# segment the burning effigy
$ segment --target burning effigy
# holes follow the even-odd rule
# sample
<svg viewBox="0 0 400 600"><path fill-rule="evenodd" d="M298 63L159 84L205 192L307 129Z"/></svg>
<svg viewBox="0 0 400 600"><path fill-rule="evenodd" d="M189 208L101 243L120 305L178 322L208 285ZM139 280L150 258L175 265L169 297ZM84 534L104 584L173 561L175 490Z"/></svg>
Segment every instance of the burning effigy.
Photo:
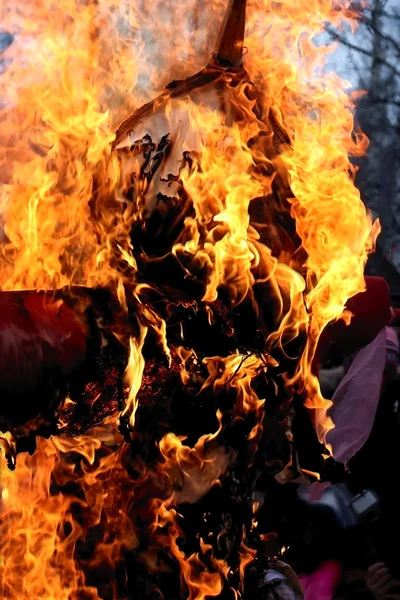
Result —
<svg viewBox="0 0 400 600"><path fill-rule="evenodd" d="M285 542L278 528L291 501L281 499L292 484L318 480L330 455L324 437L332 424L312 366L322 332L333 320L351 318L344 308L349 298L364 290L363 268L377 233L354 185L350 157L365 152L365 136L353 130L352 101L344 82L323 70L328 49L315 41L327 20L338 26L352 16L348 3L326 0L298 1L246 0L216 1L205 8L187 3L138 2L124 9L118 3L66 0L56 4L32 0L22 6L2 9L4 26L14 35L2 72L1 143L0 363L2 475L1 528L1 598L47 600L157 598L258 598L261 556L278 557ZM179 31L179 16L192 9L201 51ZM150 28L160 44L160 55L147 63L145 34ZM30 53L29 35L41 46Z"/></svg>

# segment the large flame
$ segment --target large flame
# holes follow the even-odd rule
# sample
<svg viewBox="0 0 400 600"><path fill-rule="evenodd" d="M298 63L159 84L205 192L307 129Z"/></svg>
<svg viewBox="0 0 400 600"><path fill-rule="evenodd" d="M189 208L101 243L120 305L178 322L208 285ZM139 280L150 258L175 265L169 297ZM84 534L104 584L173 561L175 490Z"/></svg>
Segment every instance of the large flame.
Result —
<svg viewBox="0 0 400 600"><path fill-rule="evenodd" d="M32 0L1 9L2 27L15 34L15 42L6 52L0 80L1 113L0 154L1 167L0 216L1 228L0 280L1 290L56 289L65 286L107 287L116 293L122 313L127 312L127 295L142 306L138 333L121 328L115 333L131 353L126 372L126 404L121 416L133 426L145 363L141 352L149 329L155 333L169 362L177 360L184 383L187 361L196 360L186 348L168 348L163 320L142 301L147 288L136 282L135 240L130 239L131 226L147 217L144 195L130 205L124 204L123 191L129 174L140 166L135 156L124 159L118 151L149 134L161 136L173 132L178 163L183 152L192 154L191 162L183 163L179 180L194 209L185 216L182 232L172 251L188 274L204 273L204 302L212 303L223 288L233 306L253 295L254 286L262 286L277 299L276 329L268 335L266 356L248 355L238 348L228 357L209 356L205 362L208 376L199 389L229 387L237 396L235 415L255 414L249 444L254 452L262 429L261 415L268 398L259 398L250 383L261 369L274 369L275 362L269 353L301 335L307 339L292 373L286 373L286 384L303 394L309 408L319 408L321 440L330 423L311 366L320 334L327 324L342 315L347 299L364 289L363 269L376 233L353 183L354 169L348 158L365 152L366 138L353 132L352 102L347 92L348 84L323 68L330 49L315 41L326 20L337 25L351 16L345 4L330 0L252 0L247 7L244 66L249 75L229 93L226 112L221 111L214 91L172 99L167 92L155 106L151 122L140 122L128 142L120 139L114 151L115 128L143 103L151 100L171 80L189 76L206 65L227 3L221 0L206 3L156 0L135 2L76 0ZM195 501L216 484L234 457L215 443L223 424L219 414L220 430L201 437L191 448L173 433L167 433L158 444L163 460L157 474L144 467L135 480L125 470L129 458L116 431L117 418L82 437L40 439L35 455L21 454L15 472L2 471L1 532L1 597L17 600L34 599L48 600L122 598L124 593L112 586L112 571L124 551L137 547L137 516L147 494L149 528L179 564L186 596L192 600L219 595L230 570L225 561L212 556L207 542L201 540L201 551L187 556L177 543L180 533L175 505L180 502ZM262 240L250 217L253 199L270 197L276 183L287 197L306 261L285 251L276 256ZM154 547L142 555L147 568L156 572L170 567L157 561ZM242 553L246 564L253 559L251 550ZM87 554L81 549L85 538L92 550Z"/></svg>

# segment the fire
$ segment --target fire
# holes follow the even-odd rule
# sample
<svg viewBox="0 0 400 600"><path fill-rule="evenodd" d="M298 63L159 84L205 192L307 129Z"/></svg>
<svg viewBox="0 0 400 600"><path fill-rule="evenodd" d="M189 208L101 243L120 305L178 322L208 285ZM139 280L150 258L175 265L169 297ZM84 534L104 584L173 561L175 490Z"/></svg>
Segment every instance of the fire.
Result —
<svg viewBox="0 0 400 600"><path fill-rule="evenodd" d="M85 591L85 598L97 599L105 596L99 594L95 586L87 585L77 557L77 545L83 536L95 536L96 527L102 526L104 535L102 541L96 543L89 559L81 558L81 565L86 562L100 566L104 573L111 572L123 547L135 547L137 540L131 518L132 497L122 491L132 484L122 464L120 452L115 450L117 441L112 434L102 431L95 431L91 437L40 440L35 455L22 454L15 472L2 471L2 485L7 494L3 495L1 529L2 579L1 598L40 598L60 600L67 598L78 598ZM76 489L72 492L67 490L72 481ZM103 587L112 584L111 580L100 583Z"/></svg>
<svg viewBox="0 0 400 600"><path fill-rule="evenodd" d="M18 454L15 472L2 470L1 531L1 597L17 600L125 599L131 582L116 583L115 572L128 554L135 557L137 593L147 594L141 568L154 575L152 592L162 595L158 575L179 572L181 593L192 600L218 595L228 586L238 598L245 584L245 568L256 557L245 528L237 547L224 542L232 528L229 523L185 543L185 513L228 479L240 488L235 469L240 464L243 481L254 466L271 418L267 412L281 400L284 427L275 426L281 444L290 443L286 466L274 475L280 481L319 476L299 466L292 436L290 406L295 395L316 411L320 440L331 426L311 365L321 333L328 323L342 316L347 299L364 289L363 268L378 232L364 208L353 182L354 170L349 157L365 153L366 137L353 131L352 99L347 92L348 84L323 69L330 49L315 42L326 20L336 25L351 17L347 2L328 0L258 0L229 2L226 35L211 57L210 42L215 42L227 2L213 0L200 10L199 3L178 1L172 6L160 0L124 4L118 1L30 0L19 6L1 9L2 27L16 35L0 77L1 111L0 279L1 291L41 290L72 305L82 323L97 291L107 292L106 308L93 308L102 350L113 341L127 352L118 412L81 436L38 436L36 452ZM194 434L168 430L169 411L157 400L168 393L173 400L182 388L192 403L214 413L207 432L193 424ZM203 348L207 340L189 330L192 319L203 318L204 328L222 324L224 351ZM2 433L1 446L13 461L25 427ZM255 321L260 339L247 339L247 349L236 340L237 329L246 338L241 311ZM66 396L58 420L59 433L66 429L63 414L77 404ZM154 423L144 425L140 410L148 402ZM173 377L174 386L165 392L162 374ZM249 527L256 536L258 526L250 507Z"/></svg>

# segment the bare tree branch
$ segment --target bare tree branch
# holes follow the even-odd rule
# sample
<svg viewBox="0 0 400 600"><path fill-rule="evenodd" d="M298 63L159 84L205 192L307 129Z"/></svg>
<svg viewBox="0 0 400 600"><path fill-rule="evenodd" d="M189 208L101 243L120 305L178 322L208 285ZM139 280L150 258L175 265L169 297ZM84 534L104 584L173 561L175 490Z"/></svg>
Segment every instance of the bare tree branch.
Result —
<svg viewBox="0 0 400 600"><path fill-rule="evenodd" d="M349 48L372 59L374 59L380 64L384 65L393 72L396 76L400 77L400 70L398 69L384 58L380 57L374 57L371 51L361 47L349 41L345 36L341 34L330 26L326 24L325 29L332 40L337 41Z"/></svg>
<svg viewBox="0 0 400 600"><path fill-rule="evenodd" d="M400 55L400 43L391 36L386 33L382 32L379 28L374 25L372 19L361 16L358 21L363 24L372 32L380 37L391 46L396 52L396 53Z"/></svg>

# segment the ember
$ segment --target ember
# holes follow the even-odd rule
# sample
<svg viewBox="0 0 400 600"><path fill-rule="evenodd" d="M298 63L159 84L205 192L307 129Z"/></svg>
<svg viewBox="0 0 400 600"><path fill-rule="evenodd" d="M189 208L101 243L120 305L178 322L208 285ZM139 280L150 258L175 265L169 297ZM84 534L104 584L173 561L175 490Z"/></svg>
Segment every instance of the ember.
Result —
<svg viewBox="0 0 400 600"><path fill-rule="evenodd" d="M173 31L166 31L164 2L137 2L123 20L117 2L32 1L2 13L2 22L16 38L7 50L8 67L2 75L1 216L4 231L0 261L0 370L2 447L11 470L3 470L1 516L1 598L20 600L166 598L257 597L260 552L274 558L286 541L279 525L290 510L290 482L311 482L324 470L324 435L331 426L312 366L319 338L327 324L341 316L348 299L364 289L363 268L377 233L353 184L349 155L365 151L364 136L354 135L351 108L344 82L321 72L327 50L312 41L327 19L337 24L352 14L329 0L231 1L213 54L205 41L201 52L178 46L180 17L192 8L202 28L198 7L178 2ZM178 58L186 55L182 80L170 82L159 96L141 51L145 26L172 42L158 69L174 78ZM223 4L215 0L206 10L214 23L221 22ZM28 34L39 48L31 56Z"/></svg>

